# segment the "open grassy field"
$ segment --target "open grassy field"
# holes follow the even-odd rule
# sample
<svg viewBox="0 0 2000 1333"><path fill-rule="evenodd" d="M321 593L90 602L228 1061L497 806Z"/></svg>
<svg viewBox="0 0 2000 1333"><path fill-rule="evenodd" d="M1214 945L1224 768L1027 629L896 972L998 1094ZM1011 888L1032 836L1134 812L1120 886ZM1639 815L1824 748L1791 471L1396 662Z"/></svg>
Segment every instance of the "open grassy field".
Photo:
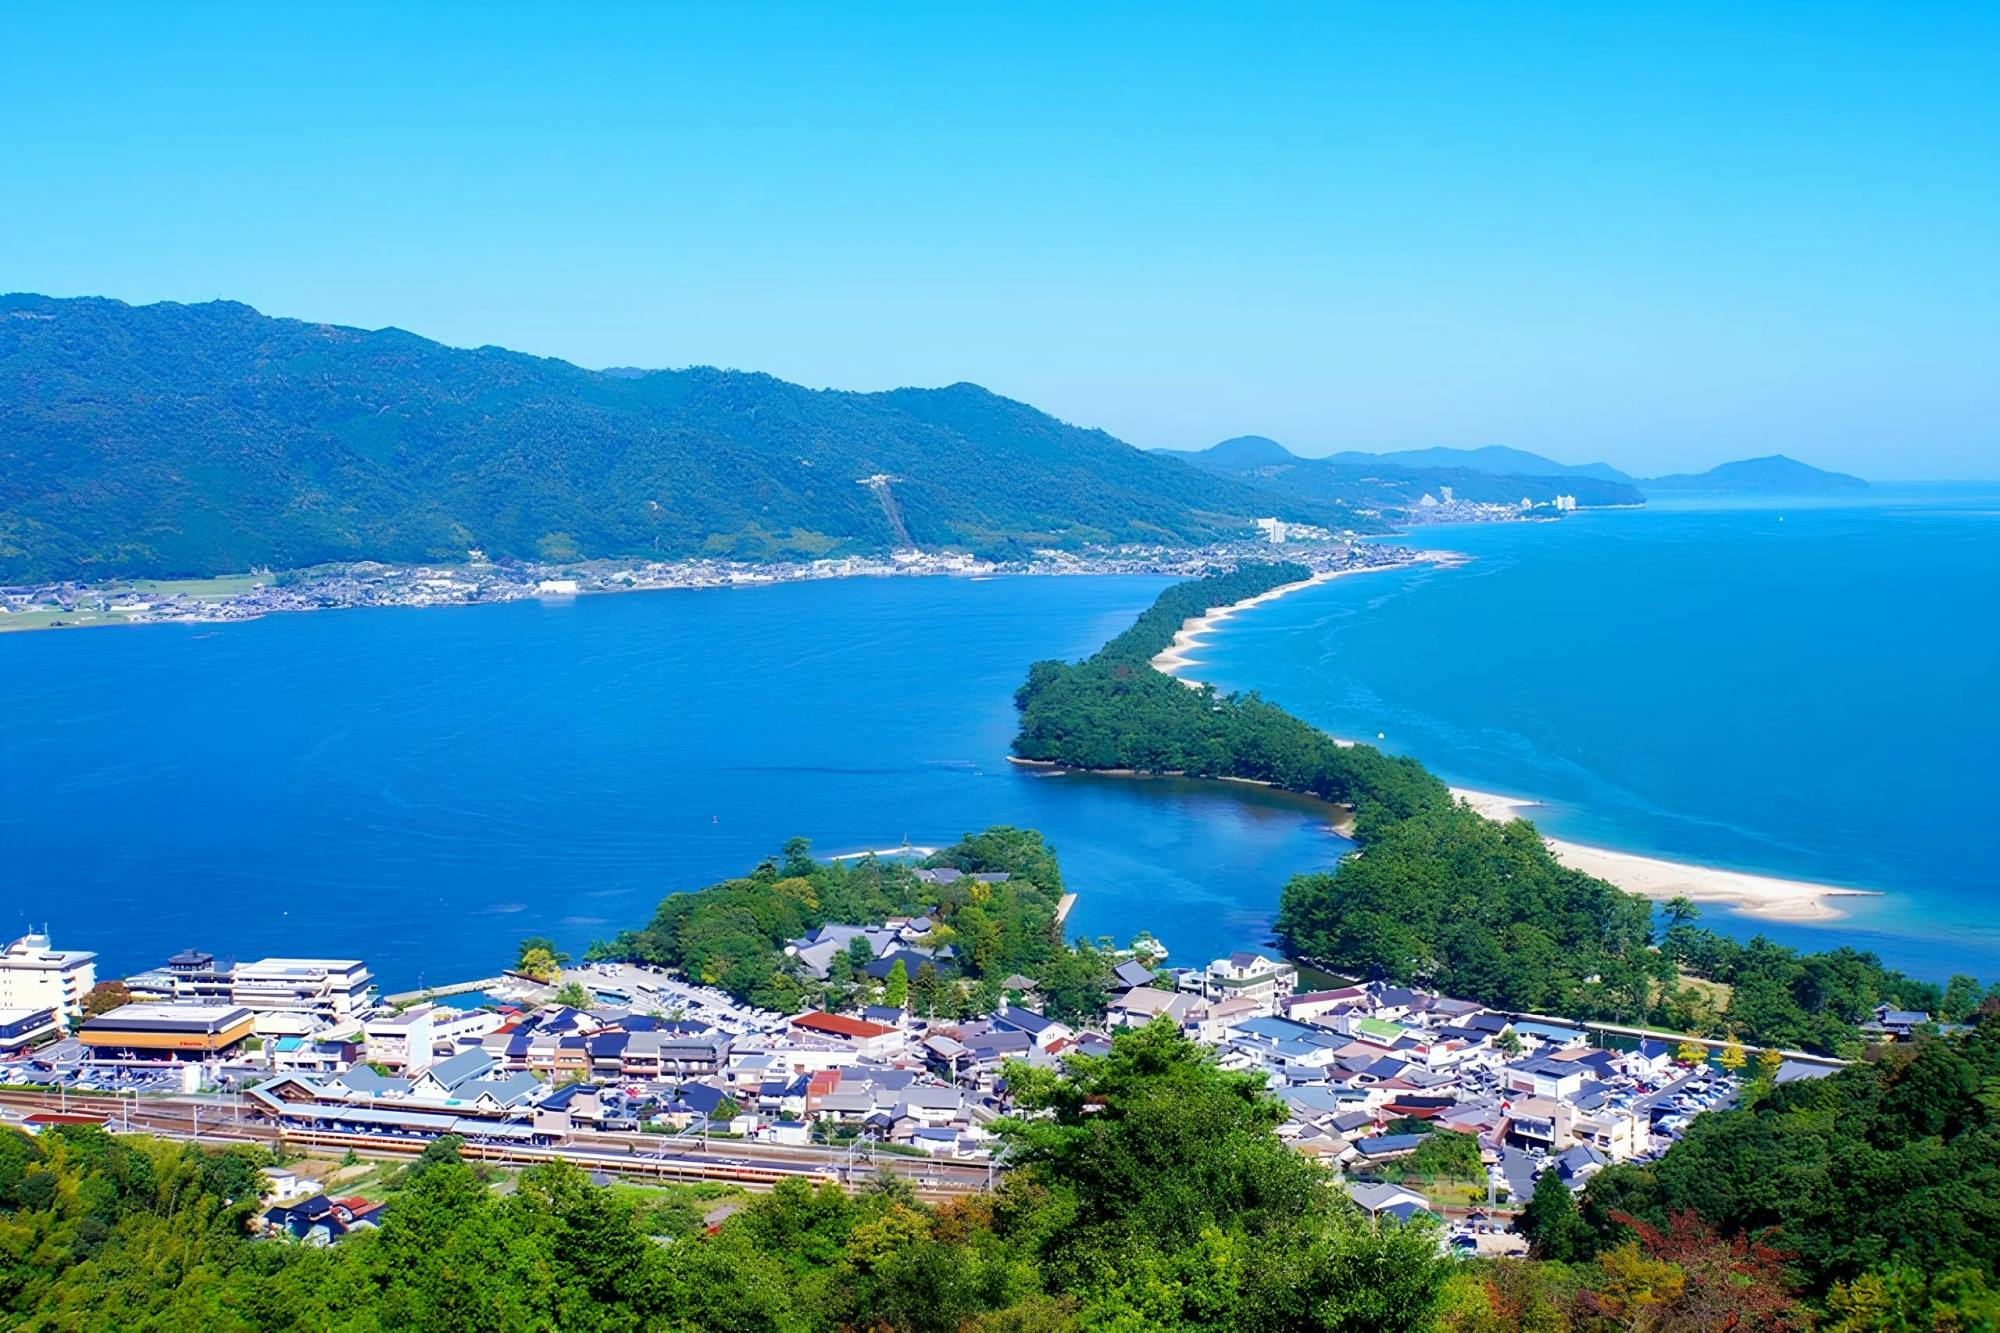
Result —
<svg viewBox="0 0 2000 1333"><path fill-rule="evenodd" d="M235 574L198 579L118 581L92 590L113 605L129 601L153 602L173 596L203 602L219 602L247 593L272 581L269 574ZM79 627L131 623L131 616L115 610L78 609L72 612L53 609L0 614L0 632Z"/></svg>
<svg viewBox="0 0 2000 1333"><path fill-rule="evenodd" d="M250 591L270 581L272 576L255 574L236 574L197 579L171 580L136 580L127 585L136 594L156 597L183 596L201 600L218 600Z"/></svg>
<svg viewBox="0 0 2000 1333"><path fill-rule="evenodd" d="M0 615L0 633L18 631L130 623L130 618L122 613L78 610L73 612L37 610Z"/></svg>

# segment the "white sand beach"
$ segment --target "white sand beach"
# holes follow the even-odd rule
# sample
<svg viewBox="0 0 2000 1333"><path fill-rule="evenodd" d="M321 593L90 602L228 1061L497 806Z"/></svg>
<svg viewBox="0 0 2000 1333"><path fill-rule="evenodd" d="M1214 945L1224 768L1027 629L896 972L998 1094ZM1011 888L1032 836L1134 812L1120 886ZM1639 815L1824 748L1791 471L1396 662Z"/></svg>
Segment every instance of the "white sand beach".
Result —
<svg viewBox="0 0 2000 1333"><path fill-rule="evenodd" d="M1153 668L1195 687L1204 683L1185 674L1186 667L1199 664L1189 655L1205 637L1240 612L1300 590L1341 577L1384 569L1401 569L1405 565L1368 566L1321 572L1308 579L1284 585L1235 603L1212 609L1203 615L1186 620L1174 636L1169 646L1150 661Z"/></svg>
<svg viewBox="0 0 2000 1333"><path fill-rule="evenodd" d="M1845 915L1828 900L1842 897L1876 896L1873 891L1786 879L1733 870L1686 864L1544 836L1545 843L1561 863L1653 900L1663 900L1678 896L1697 903L1715 903L1743 915L1781 922L1816 924L1842 919ZM1451 788L1452 794L1480 815L1500 821L1530 817L1538 802L1463 788Z"/></svg>
<svg viewBox="0 0 2000 1333"><path fill-rule="evenodd" d="M1841 897L1878 896L1867 890L1785 879L1740 871L1686 864L1544 836L1546 844L1561 863L1656 901L1681 896L1694 902L1720 905L1742 915L1783 922L1816 924L1839 920L1846 915L1830 901ZM1150 661L1154 668L1193 687L1203 683L1185 673L1188 667L1200 664L1193 654L1206 637L1242 611L1315 584L1368 569L1352 569L1322 573L1186 620L1167 648ZM1463 788L1451 788L1452 794L1482 816L1500 821L1531 817L1539 802ZM1336 737L1339 744L1352 745L1355 741Z"/></svg>

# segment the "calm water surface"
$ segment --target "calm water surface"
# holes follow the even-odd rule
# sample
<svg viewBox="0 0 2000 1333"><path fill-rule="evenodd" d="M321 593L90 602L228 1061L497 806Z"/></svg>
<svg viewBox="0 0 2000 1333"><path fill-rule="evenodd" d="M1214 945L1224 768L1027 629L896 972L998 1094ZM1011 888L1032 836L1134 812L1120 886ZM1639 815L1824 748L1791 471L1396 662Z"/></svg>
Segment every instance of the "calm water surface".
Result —
<svg viewBox="0 0 2000 1333"><path fill-rule="evenodd" d="M0 637L0 908L12 923L49 920L61 945L97 949L109 974L152 965L189 944L248 957L272 952L363 956L392 987L488 974L522 936L545 932L572 948L646 920L661 895L743 872L798 833L824 853L910 841L933 845L996 822L1040 828L1056 846L1080 902L1070 925L1085 935L1154 929L1183 961L1264 939L1282 880L1338 855L1318 807L1285 797L1202 783L1034 776L1004 762L1015 721L1010 697L1033 659L1087 653L1129 623L1166 581L1142 578L858 580L422 610L378 609L281 616L232 625L109 628Z"/></svg>
<svg viewBox="0 0 2000 1333"><path fill-rule="evenodd" d="M1228 688L1252 688L1338 735L1376 736L1457 784L1547 800L1537 822L1576 841L1810 880L1888 891L1884 898L1845 900L1852 920L1838 929L1763 928L1804 948L1854 942L1924 976L1963 970L2000 980L2000 822L1993 813L1993 770L2000 739L2000 495L1990 487L1879 488L1857 502L1656 503L1641 511L1582 512L1557 524L1499 524L1422 530L1411 542L1470 553L1469 564L1340 579L1235 617L1202 653L1200 676ZM1760 927L1710 910L1711 924L1742 934Z"/></svg>
<svg viewBox="0 0 2000 1333"><path fill-rule="evenodd" d="M850 580L449 609L332 611L223 626L162 626L0 636L0 908L12 923L49 920L61 945L97 949L111 974L155 964L175 950L360 955L393 987L489 973L525 934L548 933L572 949L646 919L660 896L743 871L798 833L826 852L948 839L994 822L1042 828L1080 898L1074 933L1158 932L1184 963L1265 939L1281 882L1344 850L1312 804L1239 786L1035 775L1006 764L1014 689L1033 659L1084 655L1129 623L1164 579ZM1205 650L1204 678L1263 693L1339 735L1377 733L1455 782L1542 798L1551 831L1613 847L1889 891L1839 929L1784 928L1712 914L1714 924L1812 947L1855 942L1921 974L2000 976L2000 848L1988 774L2000 740L2000 499L1955 490L1873 495L1867 504L1584 513L1562 523L1426 530L1419 540L1473 554L1468 565L1343 579L1242 615Z"/></svg>

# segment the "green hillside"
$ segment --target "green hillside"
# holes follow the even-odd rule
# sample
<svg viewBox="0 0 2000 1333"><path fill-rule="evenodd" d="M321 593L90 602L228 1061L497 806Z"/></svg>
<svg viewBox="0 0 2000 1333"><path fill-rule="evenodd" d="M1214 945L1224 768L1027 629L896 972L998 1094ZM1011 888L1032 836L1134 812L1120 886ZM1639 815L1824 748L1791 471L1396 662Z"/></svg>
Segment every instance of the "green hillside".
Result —
<svg viewBox="0 0 2000 1333"><path fill-rule="evenodd" d="M1280 500L967 385L869 394L806 389L765 375L712 369L599 372L495 348L454 349L396 329L369 331L266 317L241 304L127 306L119 301L0 296L0 581L121 576L175 577L353 559L459 559L473 546L496 558L680 557L791 558L888 549L901 541L881 500L861 479L885 474L900 519L914 543L997 555L1105 541L1197 542L1240 534L1253 516L1272 513L1344 526L1353 520L1335 506Z"/></svg>

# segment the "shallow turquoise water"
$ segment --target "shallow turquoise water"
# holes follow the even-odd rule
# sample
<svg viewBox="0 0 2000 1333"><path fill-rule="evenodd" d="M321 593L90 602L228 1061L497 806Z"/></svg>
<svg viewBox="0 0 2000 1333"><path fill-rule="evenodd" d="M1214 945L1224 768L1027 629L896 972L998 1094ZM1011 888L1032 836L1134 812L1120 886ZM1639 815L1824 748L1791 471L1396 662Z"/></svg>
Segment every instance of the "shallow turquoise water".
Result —
<svg viewBox="0 0 2000 1333"><path fill-rule="evenodd" d="M1623 850L1885 891L1885 898L1844 900L1852 920L1836 929L1763 928L1801 946L1853 942L1929 976L1962 969L2000 978L2000 835L1991 776L2000 735L2000 503L1995 487L1937 487L1872 493L1864 503L1682 504L1574 515L1562 522L1423 529L1409 543L1467 552L1468 564L1336 580L1234 617L1200 654L1196 675L1228 688L1254 689L1336 734L1383 739L1457 784L1546 800L1536 820L1555 834ZM1711 923L1741 933L1759 927L1711 909Z"/></svg>

